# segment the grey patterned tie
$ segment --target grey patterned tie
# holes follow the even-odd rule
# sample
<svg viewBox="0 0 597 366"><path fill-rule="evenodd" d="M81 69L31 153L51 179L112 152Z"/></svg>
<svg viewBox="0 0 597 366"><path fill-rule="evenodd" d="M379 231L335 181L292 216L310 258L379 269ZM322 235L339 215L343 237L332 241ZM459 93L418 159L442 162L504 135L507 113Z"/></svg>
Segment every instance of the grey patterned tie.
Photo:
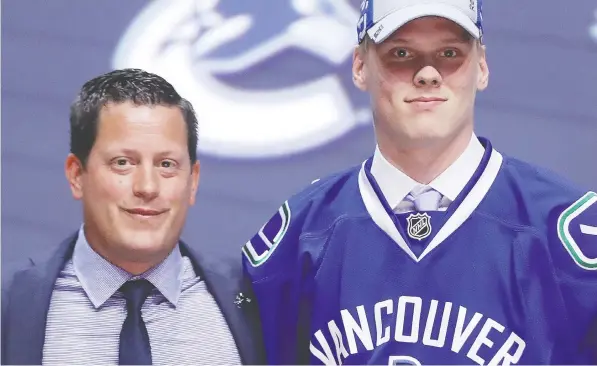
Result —
<svg viewBox="0 0 597 366"><path fill-rule="evenodd" d="M435 211L439 210L439 204L441 200L442 196L439 192L433 189L434 188L426 187L428 188L420 193L412 191L407 197L410 201L414 202L415 211Z"/></svg>

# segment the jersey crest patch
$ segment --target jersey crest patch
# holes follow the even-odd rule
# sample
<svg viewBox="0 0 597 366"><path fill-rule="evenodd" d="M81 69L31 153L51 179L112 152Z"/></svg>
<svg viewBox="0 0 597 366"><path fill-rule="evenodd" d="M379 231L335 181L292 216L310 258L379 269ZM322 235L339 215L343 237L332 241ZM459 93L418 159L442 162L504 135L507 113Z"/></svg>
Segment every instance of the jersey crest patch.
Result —
<svg viewBox="0 0 597 366"><path fill-rule="evenodd" d="M431 224L431 217L426 213L418 213L416 214L412 214L407 217L407 230L409 237L418 240L422 240L426 238L430 235L432 231Z"/></svg>
<svg viewBox="0 0 597 366"><path fill-rule="evenodd" d="M246 258L248 259L252 266L257 267L265 263L280 243L287 231L290 223L291 213L287 200L262 228L243 246L242 250Z"/></svg>
<svg viewBox="0 0 597 366"><path fill-rule="evenodd" d="M562 212L558 220L557 227L559 239L576 264L582 268L588 270L597 270L597 193L593 192L589 192Z"/></svg>

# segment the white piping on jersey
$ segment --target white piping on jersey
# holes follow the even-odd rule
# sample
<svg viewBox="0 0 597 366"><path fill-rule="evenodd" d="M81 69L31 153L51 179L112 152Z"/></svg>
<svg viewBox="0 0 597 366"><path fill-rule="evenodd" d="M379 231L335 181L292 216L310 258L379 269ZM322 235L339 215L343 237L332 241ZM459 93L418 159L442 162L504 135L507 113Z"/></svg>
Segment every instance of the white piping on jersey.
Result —
<svg viewBox="0 0 597 366"><path fill-rule="evenodd" d="M420 261L461 226L477 207L486 195L495 180L503 162L503 158L500 153L492 149L490 158L482 174L477 182L463 200L460 205L448 219L439 231L419 257L414 254L403 237L400 234L393 221L386 211L381 203L367 178L365 170L365 162L363 162L359 175L359 189L365 206L369 214L378 227L379 227L410 257L416 262Z"/></svg>

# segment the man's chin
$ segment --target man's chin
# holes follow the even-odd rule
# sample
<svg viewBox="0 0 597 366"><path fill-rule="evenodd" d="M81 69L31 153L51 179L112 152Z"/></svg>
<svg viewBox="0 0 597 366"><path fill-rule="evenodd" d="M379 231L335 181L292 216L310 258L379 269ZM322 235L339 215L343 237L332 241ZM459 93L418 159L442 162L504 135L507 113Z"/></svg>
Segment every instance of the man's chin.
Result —
<svg viewBox="0 0 597 366"><path fill-rule="evenodd" d="M147 253L163 251L168 244L165 242L166 238L162 230L146 228L137 228L135 229L129 229L122 232L121 239L122 247L132 251L138 251L141 253Z"/></svg>

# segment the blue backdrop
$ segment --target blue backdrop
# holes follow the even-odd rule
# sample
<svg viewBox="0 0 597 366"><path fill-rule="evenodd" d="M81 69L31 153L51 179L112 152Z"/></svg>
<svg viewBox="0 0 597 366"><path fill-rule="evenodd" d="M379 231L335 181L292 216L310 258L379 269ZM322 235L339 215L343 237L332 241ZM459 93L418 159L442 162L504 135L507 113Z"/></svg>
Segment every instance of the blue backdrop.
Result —
<svg viewBox="0 0 597 366"><path fill-rule="evenodd" d="M131 0L74 1L4 0L2 6L2 260L4 272L39 251L49 251L81 224L80 204L72 199L62 168L68 151L68 108L82 83L99 74L119 67L141 67L170 79L181 94L193 102L200 120L200 152L202 174L197 205L191 209L184 235L188 242L211 253L241 246L287 197L320 176L359 163L373 152L374 142L366 95L356 90L350 82L350 53L356 39L357 0L240 0L160 1ZM497 149L555 170L587 188L597 189L597 3L593 0L485 0L484 13L490 75L489 89L478 96L476 118L478 134L489 137Z"/></svg>

